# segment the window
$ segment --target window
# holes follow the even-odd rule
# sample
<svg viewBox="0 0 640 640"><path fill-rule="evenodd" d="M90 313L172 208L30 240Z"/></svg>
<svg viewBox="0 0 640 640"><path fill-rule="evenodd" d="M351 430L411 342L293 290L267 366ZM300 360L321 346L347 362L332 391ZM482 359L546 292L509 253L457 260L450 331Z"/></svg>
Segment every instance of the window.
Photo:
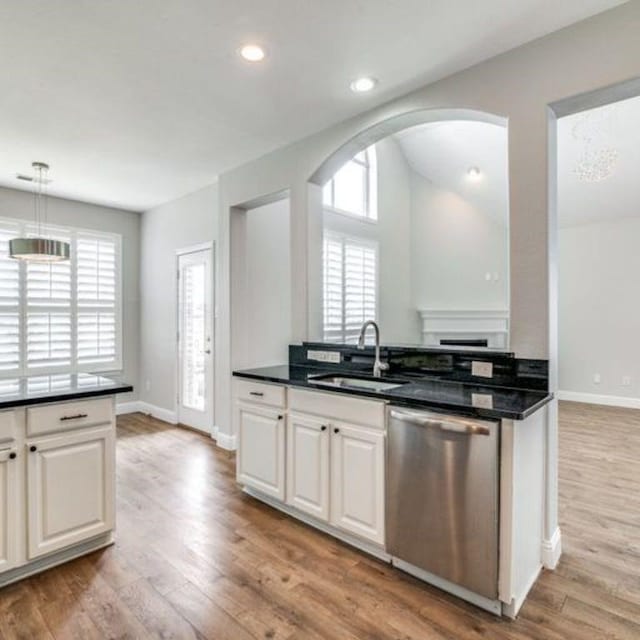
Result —
<svg viewBox="0 0 640 640"><path fill-rule="evenodd" d="M353 343L357 341L362 324L368 320L375 320L377 316L377 244L360 239L325 231L323 247L323 328L324 340L328 342Z"/></svg>
<svg viewBox="0 0 640 640"><path fill-rule="evenodd" d="M55 263L18 262L9 258L9 239L23 235L36 235L33 225L16 220L0 219L0 376L6 377L27 374L117 370L121 368L121 344L120 235L85 231L62 227L47 227L47 234L71 243L71 261Z"/></svg>
<svg viewBox="0 0 640 640"><path fill-rule="evenodd" d="M324 206L333 210L371 220L377 220L377 177L375 148L372 146L358 154L339 169L333 177L325 186L323 192L323 202Z"/></svg>

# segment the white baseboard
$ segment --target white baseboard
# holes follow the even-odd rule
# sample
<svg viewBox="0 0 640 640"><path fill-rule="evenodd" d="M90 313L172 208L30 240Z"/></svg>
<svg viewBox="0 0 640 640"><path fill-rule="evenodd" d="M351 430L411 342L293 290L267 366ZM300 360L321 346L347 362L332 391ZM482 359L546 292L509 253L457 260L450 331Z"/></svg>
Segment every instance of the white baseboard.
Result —
<svg viewBox="0 0 640 640"><path fill-rule="evenodd" d="M542 561L543 565L546 569L553 570L556 568L560 559L562 551L562 546L561 531L558 526L549 540L543 539L542 546Z"/></svg>
<svg viewBox="0 0 640 640"><path fill-rule="evenodd" d="M147 414L170 424L178 424L177 414L176 412L144 402L140 401L137 404L137 411Z"/></svg>
<svg viewBox="0 0 640 640"><path fill-rule="evenodd" d="M136 401L129 401L131 402L116 403L116 415L120 415L124 414L133 413L141 411L140 406L140 402Z"/></svg>
<svg viewBox="0 0 640 640"><path fill-rule="evenodd" d="M230 435L220 431L218 426L214 426L212 433L212 437L216 442L219 447L226 450L235 451L237 447L236 435Z"/></svg>
<svg viewBox="0 0 640 640"><path fill-rule="evenodd" d="M513 598L510 603L503 604L502 611L503 615L511 619L515 620L528 595L538 578L543 567L540 565L535 573L532 574L525 588L521 591L519 595Z"/></svg>
<svg viewBox="0 0 640 640"><path fill-rule="evenodd" d="M119 403L116 407L116 415L139 412L150 415L169 424L178 424L177 413L142 401L131 401L133 402ZM226 450L235 451L237 447L236 435L230 435L220 431L218 427L214 426L210 435L216 442L219 447Z"/></svg>
<svg viewBox="0 0 640 640"><path fill-rule="evenodd" d="M570 391L557 391L557 399L562 400L585 403L628 408L640 408L640 399L628 397L596 394Z"/></svg>

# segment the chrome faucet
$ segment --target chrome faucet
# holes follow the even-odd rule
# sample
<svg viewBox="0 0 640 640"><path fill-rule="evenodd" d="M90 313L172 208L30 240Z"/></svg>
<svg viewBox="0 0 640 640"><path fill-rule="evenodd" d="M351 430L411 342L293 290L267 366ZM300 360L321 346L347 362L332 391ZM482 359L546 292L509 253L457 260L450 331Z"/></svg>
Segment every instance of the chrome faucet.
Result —
<svg viewBox="0 0 640 640"><path fill-rule="evenodd" d="M380 333L378 325L375 321L369 320L362 325L358 342L358 349L364 350L365 346L365 340L366 332L369 326L374 327L375 339L375 358L373 370L373 377L381 377L381 372L389 369L388 363L382 362L380 358Z"/></svg>

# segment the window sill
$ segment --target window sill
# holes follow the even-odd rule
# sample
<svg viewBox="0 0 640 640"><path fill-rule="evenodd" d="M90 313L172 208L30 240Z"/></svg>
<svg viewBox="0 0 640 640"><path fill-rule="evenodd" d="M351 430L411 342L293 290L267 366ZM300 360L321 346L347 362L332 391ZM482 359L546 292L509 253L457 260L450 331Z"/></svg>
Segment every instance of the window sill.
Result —
<svg viewBox="0 0 640 640"><path fill-rule="evenodd" d="M377 225L378 219L365 216L344 210L324 205L323 206L323 211L328 213L337 214L348 218L354 220L367 224Z"/></svg>

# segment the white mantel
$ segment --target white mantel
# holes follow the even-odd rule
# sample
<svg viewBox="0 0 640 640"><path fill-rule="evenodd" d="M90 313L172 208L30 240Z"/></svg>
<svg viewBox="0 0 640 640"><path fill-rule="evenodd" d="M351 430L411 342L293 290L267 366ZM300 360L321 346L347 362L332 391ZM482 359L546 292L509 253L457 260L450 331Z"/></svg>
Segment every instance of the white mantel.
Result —
<svg viewBox="0 0 640 640"><path fill-rule="evenodd" d="M504 349L508 347L509 315L508 310L500 309L481 310L477 309L418 309L422 324L422 341L425 346L439 346L442 339L486 339L490 348Z"/></svg>

